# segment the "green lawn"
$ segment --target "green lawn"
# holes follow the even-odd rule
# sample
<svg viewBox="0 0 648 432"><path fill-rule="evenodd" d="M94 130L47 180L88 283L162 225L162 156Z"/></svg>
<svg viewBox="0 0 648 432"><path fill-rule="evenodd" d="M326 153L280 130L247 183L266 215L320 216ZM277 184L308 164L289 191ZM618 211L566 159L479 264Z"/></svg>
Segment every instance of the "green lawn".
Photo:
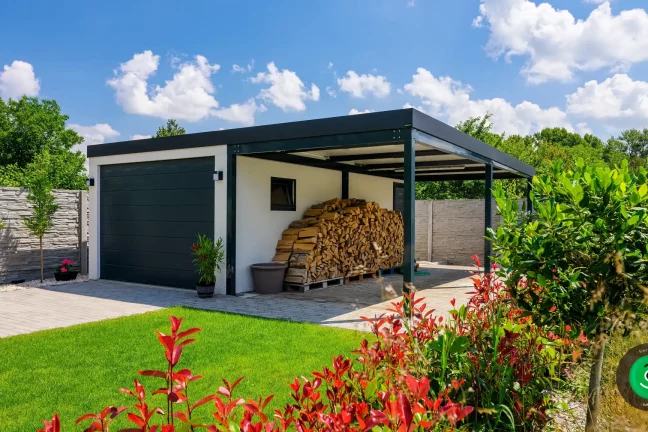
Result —
<svg viewBox="0 0 648 432"><path fill-rule="evenodd" d="M348 354L359 345L366 334L305 324L262 319L183 308L174 308L146 314L15 337L0 339L0 431L34 432L42 425L41 419L49 418L56 411L61 418L64 432L84 430L74 426L74 419L86 413L100 411L103 406L131 404L131 399L118 392L119 387L131 387L138 370L165 367L163 349L154 334L154 330L169 331L168 315L184 317L183 328L199 327L203 330L196 335L197 342L186 348L179 365L205 378L193 384L192 394L198 396L216 392L222 377L231 381L241 376L246 377L238 388L238 396L247 397L276 394L272 408L282 406L290 401L288 384L295 376L304 375L331 363L332 355ZM141 378L149 393L162 382L154 378ZM159 395L151 399L163 406ZM114 425L121 427L129 424L123 420Z"/></svg>

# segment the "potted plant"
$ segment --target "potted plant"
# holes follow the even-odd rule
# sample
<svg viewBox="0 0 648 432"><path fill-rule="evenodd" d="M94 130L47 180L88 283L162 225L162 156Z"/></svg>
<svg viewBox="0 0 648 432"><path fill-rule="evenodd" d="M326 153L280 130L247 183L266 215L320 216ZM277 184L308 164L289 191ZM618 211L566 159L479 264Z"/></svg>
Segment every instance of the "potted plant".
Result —
<svg viewBox="0 0 648 432"><path fill-rule="evenodd" d="M197 269L199 280L196 286L196 290L200 298L209 298L213 296L215 287L216 273L221 271L221 266L224 259L223 241L220 237L216 243L206 235L198 234L197 242L192 245L192 252L194 257L193 262Z"/></svg>
<svg viewBox="0 0 648 432"><path fill-rule="evenodd" d="M61 265L58 266L56 272L55 270L54 276L56 281L68 281L76 279L78 271L74 271L70 269L70 266L74 264L73 260L64 259Z"/></svg>

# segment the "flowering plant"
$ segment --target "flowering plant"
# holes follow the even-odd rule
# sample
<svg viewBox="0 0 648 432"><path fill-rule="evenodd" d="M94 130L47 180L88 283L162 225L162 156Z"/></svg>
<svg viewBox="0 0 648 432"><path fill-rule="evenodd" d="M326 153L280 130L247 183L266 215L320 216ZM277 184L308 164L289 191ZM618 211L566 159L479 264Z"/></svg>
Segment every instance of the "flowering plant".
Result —
<svg viewBox="0 0 648 432"><path fill-rule="evenodd" d="M58 266L56 272L59 273L66 273L70 271L70 266L74 264L73 260L65 259L62 262L62 264Z"/></svg>
<svg viewBox="0 0 648 432"><path fill-rule="evenodd" d="M223 241L220 237L216 243L209 237L205 235L198 234L197 242L192 245L192 251L194 258L193 262L197 269L200 284L210 285L214 283L216 278L216 271L220 272L222 263L224 259Z"/></svg>

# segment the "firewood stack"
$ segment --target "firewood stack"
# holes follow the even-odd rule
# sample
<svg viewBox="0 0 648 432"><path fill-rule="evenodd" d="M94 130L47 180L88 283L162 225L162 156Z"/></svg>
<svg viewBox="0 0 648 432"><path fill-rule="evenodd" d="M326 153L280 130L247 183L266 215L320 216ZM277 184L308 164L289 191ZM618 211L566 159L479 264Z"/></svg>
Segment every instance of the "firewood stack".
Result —
<svg viewBox="0 0 648 432"><path fill-rule="evenodd" d="M402 216L400 212L383 209L376 203L355 199L334 199L311 207L304 215L304 219L292 222L289 228L284 231L277 245L274 262L287 263L289 267L286 274L286 283L303 284L342 277L348 277L375 272L379 269L387 269L401 266L403 259L404 232Z"/></svg>

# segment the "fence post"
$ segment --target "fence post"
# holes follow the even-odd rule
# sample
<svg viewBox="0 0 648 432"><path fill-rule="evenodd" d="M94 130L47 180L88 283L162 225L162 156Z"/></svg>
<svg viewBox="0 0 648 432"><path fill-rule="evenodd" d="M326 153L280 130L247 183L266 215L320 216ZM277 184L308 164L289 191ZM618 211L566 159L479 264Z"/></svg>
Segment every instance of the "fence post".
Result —
<svg viewBox="0 0 648 432"><path fill-rule="evenodd" d="M427 250L427 256L428 254L427 261L433 261L433 232L434 219L433 215L434 207L434 201L429 199L428 204L428 210L427 237L428 241Z"/></svg>
<svg viewBox="0 0 648 432"><path fill-rule="evenodd" d="M81 274L88 274L88 191L80 191L78 195L79 202L78 206L79 212L78 242L80 262L80 268Z"/></svg>

